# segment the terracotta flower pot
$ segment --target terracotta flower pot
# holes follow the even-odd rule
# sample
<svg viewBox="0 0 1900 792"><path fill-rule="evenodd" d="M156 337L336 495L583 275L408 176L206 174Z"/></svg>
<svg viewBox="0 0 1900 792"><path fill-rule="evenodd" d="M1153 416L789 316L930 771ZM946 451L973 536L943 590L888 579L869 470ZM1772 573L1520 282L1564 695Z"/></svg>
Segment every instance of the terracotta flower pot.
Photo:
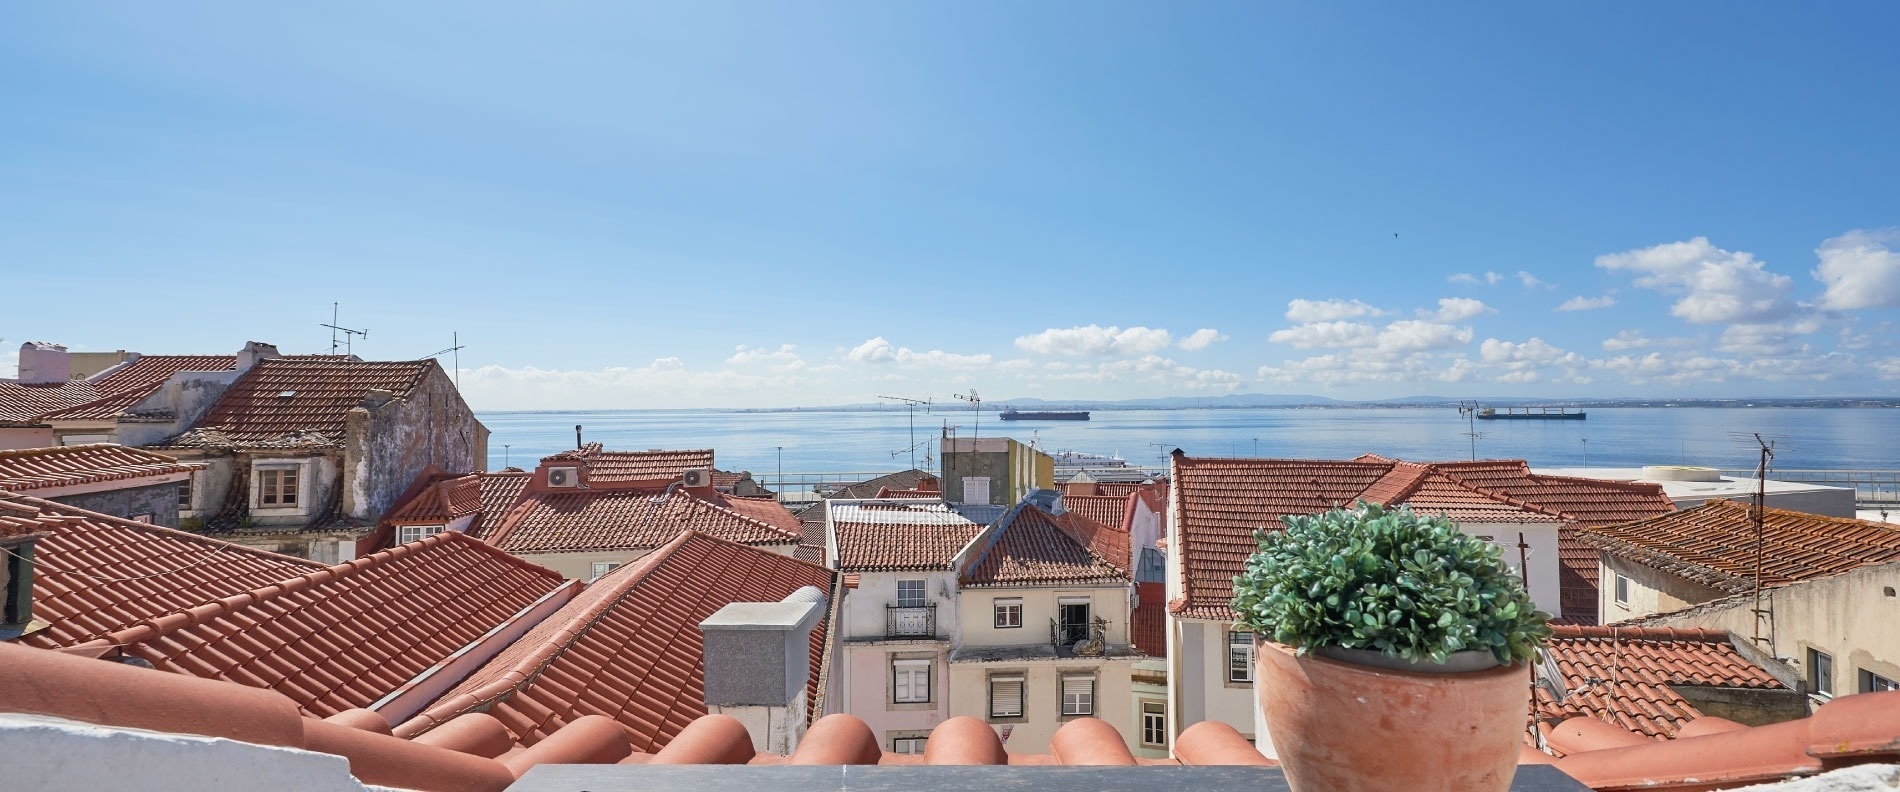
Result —
<svg viewBox="0 0 1900 792"><path fill-rule="evenodd" d="M1298 792L1505 792L1513 779L1529 706L1529 674L1524 664L1458 673L1419 673L1362 666L1315 656L1297 657L1292 647L1262 640L1256 647L1256 687L1271 739L1292 788Z"/></svg>

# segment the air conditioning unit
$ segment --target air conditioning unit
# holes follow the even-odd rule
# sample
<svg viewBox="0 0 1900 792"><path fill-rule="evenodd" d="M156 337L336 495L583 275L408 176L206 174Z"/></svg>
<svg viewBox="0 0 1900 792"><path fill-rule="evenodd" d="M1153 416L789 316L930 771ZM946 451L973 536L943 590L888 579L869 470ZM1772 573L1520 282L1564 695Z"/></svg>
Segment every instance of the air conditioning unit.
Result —
<svg viewBox="0 0 1900 792"><path fill-rule="evenodd" d="M573 488L579 485L578 467L553 467L548 469L547 476L547 486L554 488Z"/></svg>
<svg viewBox="0 0 1900 792"><path fill-rule="evenodd" d="M683 472L682 482L683 486L689 488L703 488L712 486L711 472L706 469L690 469Z"/></svg>

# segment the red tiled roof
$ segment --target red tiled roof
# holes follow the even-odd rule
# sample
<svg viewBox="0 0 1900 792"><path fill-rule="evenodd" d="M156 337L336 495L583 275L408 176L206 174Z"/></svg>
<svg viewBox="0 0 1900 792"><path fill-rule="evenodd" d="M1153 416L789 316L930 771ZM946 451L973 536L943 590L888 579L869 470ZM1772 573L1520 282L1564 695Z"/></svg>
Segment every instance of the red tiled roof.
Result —
<svg viewBox="0 0 1900 792"><path fill-rule="evenodd" d="M733 602L775 602L808 585L833 596L833 573L822 567L698 533L685 532L638 561L601 578L413 720L399 727L398 734L412 737L465 712L483 711L501 720L515 741L529 747L582 716L602 715L618 721L637 751L657 751L707 710L703 702L702 638L697 624ZM810 665L814 685L824 660L826 624L812 630Z"/></svg>
<svg viewBox="0 0 1900 792"><path fill-rule="evenodd" d="M52 533L37 542L34 592L34 615L51 623L48 628L19 640L26 645L47 648L79 644L145 621L324 568L320 564L144 523L120 519L36 498L0 494L0 526L26 527Z"/></svg>
<svg viewBox="0 0 1900 792"><path fill-rule="evenodd" d="M967 561L961 580L966 586L995 586L1109 582L1127 583L1132 581L1126 561L1130 556L1128 534L1069 511L1056 516L1031 505L1023 505L993 528L986 544Z"/></svg>
<svg viewBox="0 0 1900 792"><path fill-rule="evenodd" d="M478 538L484 538L501 525L511 509L519 502L532 476L529 472L512 470L478 473L481 515L468 532Z"/></svg>
<svg viewBox="0 0 1900 792"><path fill-rule="evenodd" d="M371 390L384 390L399 398L407 396L430 370L439 366L434 360L399 362L367 362L296 359L265 359L241 376L229 387L195 428L166 442L173 446L222 447L265 444L274 445L333 445L341 443L347 413L360 405Z"/></svg>
<svg viewBox="0 0 1900 792"><path fill-rule="evenodd" d="M99 391L101 398L83 404L52 412L43 417L47 420L110 420L149 396L174 374L183 371L228 371L236 366L236 355L143 355L128 363L105 372L89 380Z"/></svg>
<svg viewBox="0 0 1900 792"><path fill-rule="evenodd" d="M1717 499L1689 509L1644 520L1580 530L1580 539L1596 548L1723 591L1738 593L1752 590L1757 544L1751 506ZM1768 507L1763 514L1762 585L1773 586L1851 571L1862 566L1900 560L1900 530L1887 523L1816 515Z"/></svg>
<svg viewBox="0 0 1900 792"><path fill-rule="evenodd" d="M842 487L826 495L829 499L865 499L878 497L878 492L887 488L894 490L908 490L923 489L918 485L925 480L935 478L934 474L918 469L911 469L877 477Z"/></svg>
<svg viewBox="0 0 1900 792"><path fill-rule="evenodd" d="M942 496L942 492L938 490L907 489L899 490L886 487L880 490L874 497L880 499L908 499L939 500Z"/></svg>
<svg viewBox="0 0 1900 792"><path fill-rule="evenodd" d="M983 528L942 504L900 503L860 503L848 501L827 502L838 544L838 570L855 572L880 571L949 570L955 554Z"/></svg>
<svg viewBox="0 0 1900 792"><path fill-rule="evenodd" d="M504 622L564 582L560 574L513 557L458 533L450 532L219 599L207 599L193 607L110 633L104 639L159 669L275 690L291 698L304 710L323 717L372 704Z"/></svg>
<svg viewBox="0 0 1900 792"><path fill-rule="evenodd" d="M1671 739L1684 724L1703 715L1671 686L1688 686L1766 689L1787 689L1772 673L1740 655L1727 631L1654 627L1590 627L1558 625L1544 652L1557 669L1567 695L1558 702L1542 684L1537 687L1537 708L1541 718L1560 719L1586 715L1654 739Z"/></svg>
<svg viewBox="0 0 1900 792"><path fill-rule="evenodd" d="M422 489L416 496L396 506L384 520L390 524L441 524L482 510L480 475L472 473L458 476L441 476Z"/></svg>
<svg viewBox="0 0 1900 792"><path fill-rule="evenodd" d="M680 479L688 469L712 469L714 462L714 451L710 449L696 450L656 450L636 452L599 450L596 444L583 458L586 463L588 481L601 483L635 481L670 481Z"/></svg>
<svg viewBox="0 0 1900 792"><path fill-rule="evenodd" d="M0 489L18 492L99 482L135 479L196 471L205 468L202 464L179 462L176 458L136 448L104 443L30 449L0 450Z"/></svg>
<svg viewBox="0 0 1900 792"><path fill-rule="evenodd" d="M716 493L706 498L680 489L664 495L662 490L607 489L550 491L531 494L510 513L505 522L488 540L511 553L532 553L624 550L659 547L688 529L747 544L781 544L798 542L800 535L797 520L774 500L731 497Z"/></svg>
<svg viewBox="0 0 1900 792"><path fill-rule="evenodd" d="M1187 597L1171 606L1172 612L1196 618L1231 620L1232 579L1243 570L1245 559L1258 549L1252 531L1276 528L1284 515L1316 513L1364 499L1391 505L1408 505L1421 512L1444 514L1459 522L1596 524L1600 520L1624 514L1654 515L1673 511L1673 505L1656 485L1609 482L1534 474L1522 459L1418 464L1367 454L1349 461L1216 459L1176 456L1174 473L1180 493L1183 568L1187 584ZM1594 621L1596 563L1588 548L1564 543L1566 531L1560 528L1560 577L1565 617Z"/></svg>
<svg viewBox="0 0 1900 792"><path fill-rule="evenodd" d="M1123 530L1128 530L1127 521L1133 501L1138 496L1132 492L1121 496L1097 495L1093 496L1081 495L1066 495L1062 497L1061 504L1065 510L1079 513L1099 523Z"/></svg>
<svg viewBox="0 0 1900 792"><path fill-rule="evenodd" d="M84 404L99 398L100 394L95 386L86 381L73 381L39 384L29 384L0 380L0 425L36 425L42 423L41 416L49 412Z"/></svg>

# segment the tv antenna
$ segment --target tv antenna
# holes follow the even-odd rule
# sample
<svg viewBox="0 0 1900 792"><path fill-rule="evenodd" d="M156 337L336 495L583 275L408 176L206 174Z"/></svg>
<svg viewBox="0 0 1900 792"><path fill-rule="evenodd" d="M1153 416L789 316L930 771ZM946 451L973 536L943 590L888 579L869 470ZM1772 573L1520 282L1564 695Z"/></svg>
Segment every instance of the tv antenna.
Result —
<svg viewBox="0 0 1900 792"><path fill-rule="evenodd" d="M963 394L952 394L957 399L970 402L972 409L975 413L972 430L972 450L976 449L975 444L980 435L980 412L982 399L973 387L967 396Z"/></svg>
<svg viewBox="0 0 1900 792"><path fill-rule="evenodd" d="M459 332L452 331L452 346L427 356L425 358L434 358L444 354L454 353L455 382L457 390L460 391L459 378L459 351L465 347L459 344Z"/></svg>
<svg viewBox="0 0 1900 792"><path fill-rule="evenodd" d="M1470 459L1476 462L1476 453L1475 448L1476 440L1482 438L1482 433L1477 432L1475 428L1475 419L1482 408L1476 400L1466 400L1460 402L1458 409L1461 416L1467 419L1468 431L1462 434L1468 437L1470 441Z"/></svg>
<svg viewBox="0 0 1900 792"><path fill-rule="evenodd" d="M321 327L326 327L332 330L330 354L336 355L339 341L336 333L341 332L345 335L342 340L346 355L353 355L353 338L359 336L367 338L367 328L359 330L342 327L337 324L339 313L339 304L333 301L333 315L332 322L327 324L320 323Z"/></svg>
<svg viewBox="0 0 1900 792"><path fill-rule="evenodd" d="M885 396L880 395L876 398L905 403L909 414L909 431L910 447L904 450L911 453L911 469L916 469L915 451L919 446L915 436L915 426L914 421L915 409L919 406L924 407L927 415L932 404L931 400L927 398L921 400L907 397ZM894 459L901 452L893 452Z"/></svg>
<svg viewBox="0 0 1900 792"><path fill-rule="evenodd" d="M1755 533L1755 548L1753 594L1754 631L1753 640L1757 644L1762 643L1761 622L1768 612L1763 610L1761 603L1762 593L1762 576L1765 539L1764 523L1765 511L1765 477L1768 466L1774 455L1775 440L1764 440L1760 433L1751 433L1759 454L1757 473L1757 489L1752 510L1752 520ZM1743 439L1738 432L1737 439Z"/></svg>

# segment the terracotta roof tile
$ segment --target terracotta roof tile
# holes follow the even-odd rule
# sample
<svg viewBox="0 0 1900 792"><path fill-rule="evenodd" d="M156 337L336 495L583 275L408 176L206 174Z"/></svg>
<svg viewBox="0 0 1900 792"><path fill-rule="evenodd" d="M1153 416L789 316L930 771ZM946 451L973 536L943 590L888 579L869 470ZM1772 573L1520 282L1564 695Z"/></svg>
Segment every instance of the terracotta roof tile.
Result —
<svg viewBox="0 0 1900 792"><path fill-rule="evenodd" d="M825 495L830 499L866 499L878 497L879 492L887 488L894 490L914 490L922 488L918 485L926 479L934 479L935 475L919 469L911 469L877 477L842 487Z"/></svg>
<svg viewBox="0 0 1900 792"><path fill-rule="evenodd" d="M1133 611L1131 619L1131 639L1136 648L1150 657L1167 657L1166 624L1167 615L1166 608L1165 584L1157 582L1137 582L1137 604Z"/></svg>
<svg viewBox="0 0 1900 792"><path fill-rule="evenodd" d="M1253 530L1276 528L1284 515L1316 513L1363 499L1445 515L1462 522L1554 522L1589 525L1628 514L1650 516L1674 510L1658 486L1534 475L1522 459L1418 464L1368 454L1351 460L1261 460L1176 457L1174 472L1181 498L1182 556L1188 596L1170 606L1172 612L1196 618L1231 620L1232 579L1243 570L1245 559L1257 549ZM1566 531L1560 528L1560 575L1565 617L1594 621L1596 563L1587 546L1565 541Z"/></svg>
<svg viewBox="0 0 1900 792"><path fill-rule="evenodd" d="M1604 552L1627 558L1732 594L1752 590L1757 546L1751 506L1718 499L1690 509L1644 520L1580 530L1581 540ZM1865 565L1900 560L1900 530L1890 524L1768 508L1764 512L1762 585L1773 586L1846 572Z"/></svg>
<svg viewBox="0 0 1900 792"><path fill-rule="evenodd" d="M1733 644L1735 638L1725 631L1652 627L1591 627L1558 625L1546 651L1546 667L1557 668L1566 696L1558 702L1542 684L1536 689L1539 717L1557 719L1587 715L1653 739L1670 739L1686 723L1703 715L1671 686L1698 686L1765 689L1787 689L1772 673L1742 656Z"/></svg>
<svg viewBox="0 0 1900 792"><path fill-rule="evenodd" d="M306 711L323 717L372 704L493 629L565 582L558 573L520 560L458 533L450 532L220 599L208 599L185 611L113 632L105 639L160 669L272 689L289 697Z"/></svg>
<svg viewBox="0 0 1900 792"><path fill-rule="evenodd" d="M127 480L197 471L205 468L202 464L179 462L176 458L140 449L111 444L89 444L31 449L0 450L0 489L18 492L99 482Z"/></svg>
<svg viewBox="0 0 1900 792"><path fill-rule="evenodd" d="M36 498L0 494L0 525L29 525L52 534L37 543L34 588L34 614L50 623L49 628L20 640L23 644L44 648L76 645L144 621L322 569L322 565L149 524L120 519Z"/></svg>
<svg viewBox="0 0 1900 792"><path fill-rule="evenodd" d="M549 491L529 494L488 539L508 552L531 553L619 550L659 547L688 529L747 544L793 544L801 539L797 520L775 501L722 495L698 496L679 488L666 495L663 490L605 489Z"/></svg>
<svg viewBox="0 0 1900 792"><path fill-rule="evenodd" d="M167 441L165 445L189 447L340 445L349 411L359 406L372 390L384 390L399 398L408 395L429 371L439 367L435 361L381 362L343 361L286 358L262 360L229 387L195 428Z"/></svg>
<svg viewBox="0 0 1900 792"><path fill-rule="evenodd" d="M831 501L827 505L838 541L837 569L854 572L917 570L949 570L955 554L973 539L982 527L940 503Z"/></svg>
<svg viewBox="0 0 1900 792"><path fill-rule="evenodd" d="M419 734L462 713L481 710L501 720L517 743L530 747L581 716L602 715L618 721L638 751L658 751L695 719L705 715L701 637L697 624L732 602L776 602L805 586L815 586L833 597L833 573L822 567L698 533L685 532L649 555L600 579L398 731L404 737ZM813 629L810 663L814 682L823 663L826 626Z"/></svg>
<svg viewBox="0 0 1900 792"><path fill-rule="evenodd" d="M24 384L0 379L0 426L38 425L42 423L41 417L49 412L81 405L98 399L101 395L95 386L86 381L72 381L42 384Z"/></svg>
<svg viewBox="0 0 1900 792"><path fill-rule="evenodd" d="M987 532L987 546L981 546L969 559L961 578L965 586L1051 585L1068 583L1133 582L1125 561L1130 557L1127 533L1108 527L1070 511L1056 516L1026 503Z"/></svg>
<svg viewBox="0 0 1900 792"><path fill-rule="evenodd" d="M587 467L587 478L590 483L639 482L658 482L679 480L687 469L713 469L715 453L712 449L687 450L605 451L601 443L585 443L581 448L566 451L544 458L542 464L578 463Z"/></svg>
<svg viewBox="0 0 1900 792"><path fill-rule="evenodd" d="M532 476L530 472L514 470L478 473L481 516L469 529L469 534L481 539L500 526L513 507L518 504Z"/></svg>
<svg viewBox="0 0 1900 792"><path fill-rule="evenodd" d="M1140 496L1132 492L1123 496L1101 495L1064 495L1060 501L1064 509L1082 514L1090 519L1102 524L1124 530L1128 529L1127 521L1131 513L1133 501Z"/></svg>
<svg viewBox="0 0 1900 792"><path fill-rule="evenodd" d="M148 397L174 374L183 371L228 371L236 366L236 355L143 355L128 363L108 370L89 380L100 391L101 399L50 413L43 417L48 420L110 420Z"/></svg>
<svg viewBox="0 0 1900 792"><path fill-rule="evenodd" d="M438 475L411 498L398 504L385 516L384 522L394 524L442 524L482 510L481 474L472 473L460 475Z"/></svg>

